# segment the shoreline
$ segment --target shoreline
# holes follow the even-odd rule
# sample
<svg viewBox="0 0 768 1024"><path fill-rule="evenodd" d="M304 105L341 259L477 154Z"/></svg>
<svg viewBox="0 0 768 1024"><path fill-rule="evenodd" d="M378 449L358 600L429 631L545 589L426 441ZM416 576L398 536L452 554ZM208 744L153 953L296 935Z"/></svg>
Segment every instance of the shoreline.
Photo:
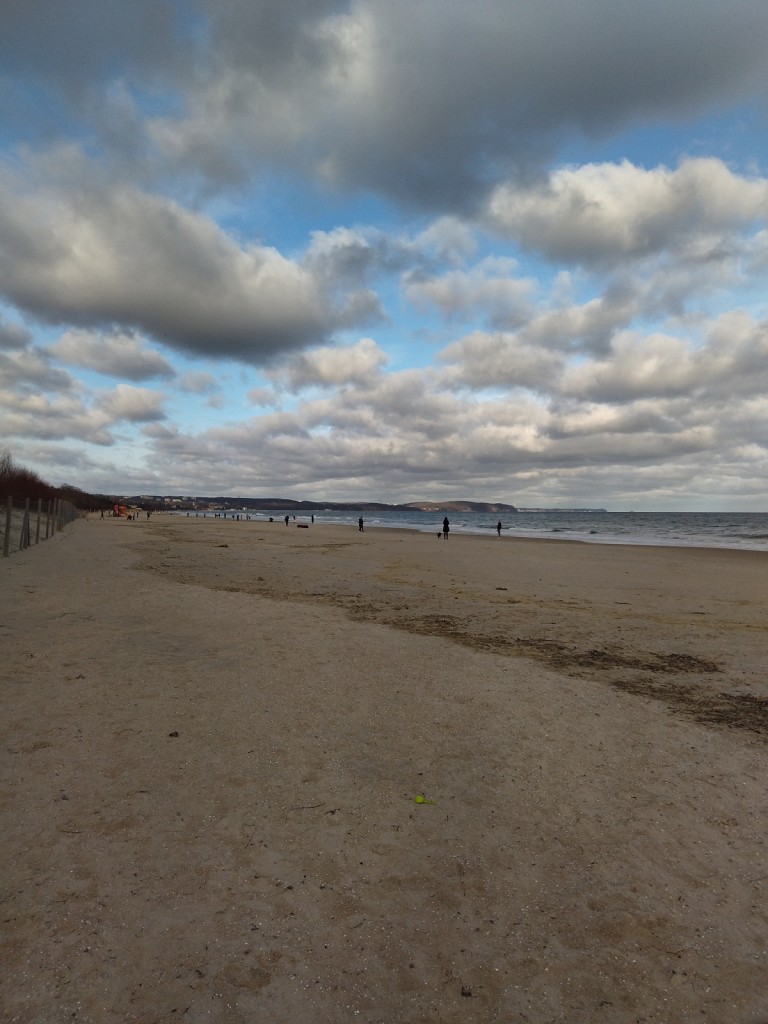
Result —
<svg viewBox="0 0 768 1024"><path fill-rule="evenodd" d="M73 524L49 542L5 560L0 600L6 670L2 808L6 970L0 992L8 1019L106 1021L281 1021L476 1024L526 1019L537 1024L626 1024L626 1020L748 1020L768 1013L765 899L764 778L768 752L763 724L766 578L761 552L531 543L458 536L432 543L420 532L319 526L306 530L248 523L155 517L146 522L92 519Z"/></svg>
<svg viewBox="0 0 768 1024"><path fill-rule="evenodd" d="M516 534L503 530L501 537L496 536L496 530L490 529L485 533L451 527L448 544L458 539L463 541L484 540L494 544L505 541L513 543L549 543L567 545L571 544L597 548L626 548L632 550L644 550L649 549L659 552L689 551L718 554L731 553L748 558L768 558L768 549L710 544L630 540L566 536ZM365 534L400 536L405 535L415 538L436 538L437 530L419 529L409 526L377 525L365 523ZM271 522L261 519L213 519L200 516L196 521L237 528L260 527L278 530L287 528L278 518ZM306 527L310 532L322 530L337 531L345 535L358 532L355 523L324 522L318 520ZM186 516L154 514L159 517L149 521L156 522L176 520L187 521ZM291 522L289 530L297 528L299 524ZM195 516L189 516L189 522L195 521ZM140 520L137 526L145 525L145 521Z"/></svg>
<svg viewBox="0 0 768 1024"><path fill-rule="evenodd" d="M717 550L742 550L768 554L767 534L734 536L725 534L715 539L693 534L686 539L678 535L666 538L640 533L627 534L602 532L592 528L588 533L581 529L552 526L545 532L526 527L516 527L507 523L502 526L502 539L561 540L598 545L616 545L638 547L686 548L690 547ZM440 527L439 521L417 525L410 523L386 523L375 517L366 520L366 529L375 530L389 529L411 531L418 534L434 535ZM496 526L489 523L469 527L466 522L457 523L454 518L451 527L451 536L472 536L488 538L496 534ZM335 526L345 529L356 527L357 517L351 515L347 523L337 518L325 520L318 516L312 526ZM264 513L241 512L242 521L269 526L269 520L264 518ZM154 513L174 518L216 518L213 513ZM721 513L684 513L694 518L724 515ZM281 524L283 516L277 509L274 524ZM610 516L631 516L637 513L606 513ZM300 513L296 518L305 521L310 519L309 514ZM227 521L236 521L236 513L229 512ZM764 528L768 531L768 516ZM642 514L655 517L660 514ZM225 521L222 515L218 521Z"/></svg>

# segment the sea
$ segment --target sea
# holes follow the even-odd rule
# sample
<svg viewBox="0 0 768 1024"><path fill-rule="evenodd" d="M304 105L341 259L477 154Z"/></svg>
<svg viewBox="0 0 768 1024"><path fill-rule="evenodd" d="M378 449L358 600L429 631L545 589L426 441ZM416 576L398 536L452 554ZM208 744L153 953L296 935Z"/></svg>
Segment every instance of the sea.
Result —
<svg viewBox="0 0 768 1024"><path fill-rule="evenodd" d="M366 531L384 527L407 529L436 534L441 528L443 516L448 514L451 534L495 535L498 520L502 523L501 537L535 538L603 544L620 544L753 550L768 551L768 513L680 512L616 512L600 510L573 510L541 509L502 514L466 512L380 510L362 513ZM234 509L227 512L227 518L238 516L258 521L282 521L287 514L298 523L310 522L310 513L291 509L260 511ZM314 511L315 522L341 525L356 529L360 512L318 509Z"/></svg>

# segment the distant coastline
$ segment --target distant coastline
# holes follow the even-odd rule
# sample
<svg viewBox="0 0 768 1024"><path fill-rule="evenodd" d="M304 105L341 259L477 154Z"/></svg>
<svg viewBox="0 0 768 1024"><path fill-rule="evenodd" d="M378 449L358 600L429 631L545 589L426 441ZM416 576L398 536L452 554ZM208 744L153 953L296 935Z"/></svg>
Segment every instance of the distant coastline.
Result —
<svg viewBox="0 0 768 1024"><path fill-rule="evenodd" d="M135 495L122 498L126 504L144 507L150 506L195 510L255 510L334 511L375 512L443 511L503 514L517 513L518 509L513 505L501 502L478 502L466 500L442 501L418 501L400 504L376 502L338 502L318 500L301 500L281 498L257 498L222 496L207 497L203 496L190 497L178 496Z"/></svg>

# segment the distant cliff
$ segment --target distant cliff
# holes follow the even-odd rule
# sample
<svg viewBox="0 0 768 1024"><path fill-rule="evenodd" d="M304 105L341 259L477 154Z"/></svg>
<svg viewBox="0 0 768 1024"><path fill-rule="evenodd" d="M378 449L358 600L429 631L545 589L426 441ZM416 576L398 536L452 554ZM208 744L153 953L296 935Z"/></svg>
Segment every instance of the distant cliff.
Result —
<svg viewBox="0 0 768 1024"><path fill-rule="evenodd" d="M490 503L461 500L435 502L428 501L408 503L405 508L421 511L443 511L485 513L514 513L519 510L513 505L499 502Z"/></svg>
<svg viewBox="0 0 768 1024"><path fill-rule="evenodd" d="M278 498L259 498L226 496L196 497L136 495L138 496L125 496L123 500L130 504L141 506L167 507L171 505L184 508L246 509L270 511L278 510L304 512L324 510L361 512L394 511L466 512L496 514L517 512L516 506L499 502L491 503L462 500L448 501L425 501L396 504L373 502L340 502Z"/></svg>

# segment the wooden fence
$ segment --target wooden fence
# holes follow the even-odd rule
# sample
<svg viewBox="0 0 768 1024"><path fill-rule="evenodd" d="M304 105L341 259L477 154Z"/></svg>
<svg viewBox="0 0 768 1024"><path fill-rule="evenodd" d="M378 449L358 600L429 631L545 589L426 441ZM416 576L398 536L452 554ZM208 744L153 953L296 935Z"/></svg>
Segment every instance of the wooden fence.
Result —
<svg viewBox="0 0 768 1024"><path fill-rule="evenodd" d="M3 556L8 557L13 551L21 551L50 537L78 516L78 510L72 503L61 499L15 499L10 495L0 507L0 533L2 537Z"/></svg>

